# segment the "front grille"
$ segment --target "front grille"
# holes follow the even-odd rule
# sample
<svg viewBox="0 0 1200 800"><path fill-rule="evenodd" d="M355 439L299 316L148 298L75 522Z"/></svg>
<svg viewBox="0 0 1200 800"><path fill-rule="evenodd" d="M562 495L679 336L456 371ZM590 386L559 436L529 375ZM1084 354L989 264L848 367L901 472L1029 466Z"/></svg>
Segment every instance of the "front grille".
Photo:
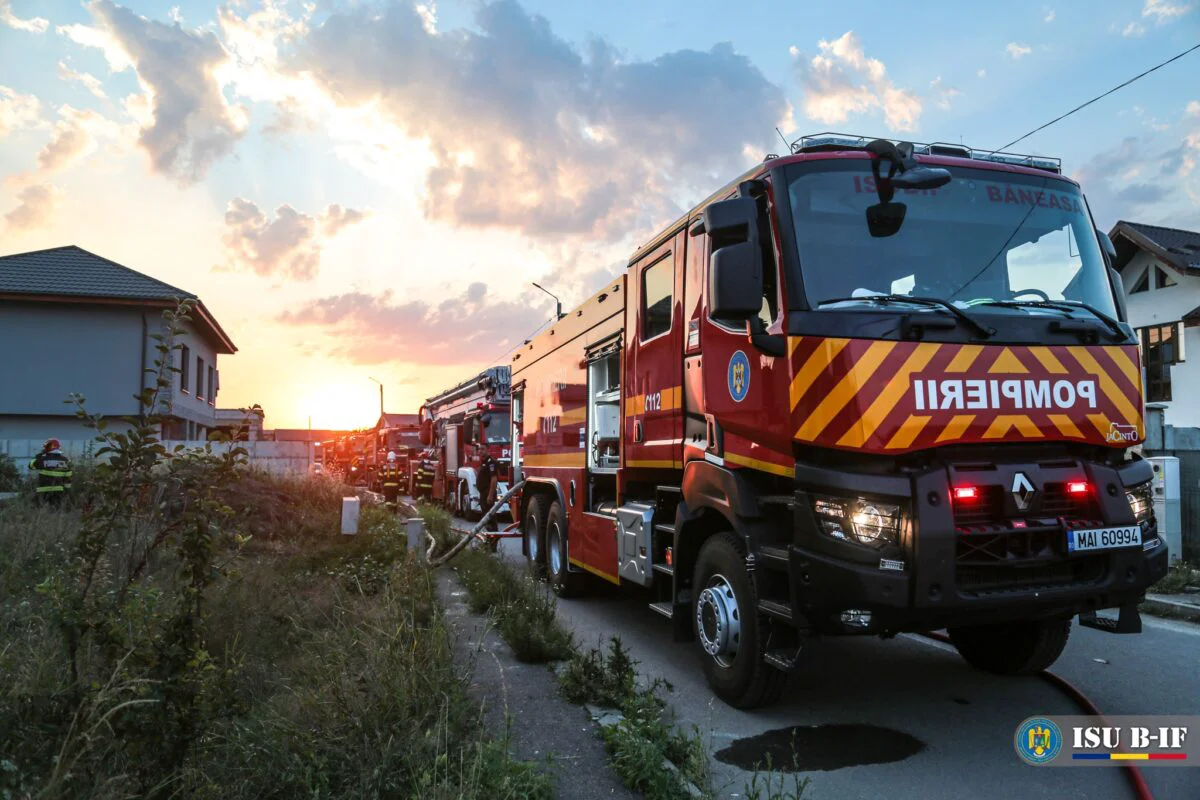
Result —
<svg viewBox="0 0 1200 800"><path fill-rule="evenodd" d="M1017 529L1001 529L997 527L969 532L960 531L956 544L956 581L960 590L976 593L983 591L1008 591L1094 583L1103 579L1107 566L1107 555L1099 554L1077 557L1067 557L1064 529L1050 520L1042 520L1042 526Z"/></svg>
<svg viewBox="0 0 1200 800"><path fill-rule="evenodd" d="M1024 512L1017 512L1016 516L1045 517L1066 517L1074 519L1091 519L1099 516L1095 498L1091 494L1073 495L1066 492L1066 482L1047 482L1029 510ZM968 529L1006 523L1011 515L1006 509L1006 492L1003 486L985 485L977 488L978 496L972 501L954 501L954 519L957 527Z"/></svg>
<svg viewBox="0 0 1200 800"><path fill-rule="evenodd" d="M970 501L954 501L954 514L955 522L958 527L970 527L986 525L998 522L1005 519L1004 491L1001 486L979 486L977 498Z"/></svg>

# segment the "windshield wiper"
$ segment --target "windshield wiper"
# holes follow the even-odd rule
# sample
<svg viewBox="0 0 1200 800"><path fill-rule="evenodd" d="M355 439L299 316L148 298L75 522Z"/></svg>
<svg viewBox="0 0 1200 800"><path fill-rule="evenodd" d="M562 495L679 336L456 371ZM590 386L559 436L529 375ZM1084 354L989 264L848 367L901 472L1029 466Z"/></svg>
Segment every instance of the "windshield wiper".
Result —
<svg viewBox="0 0 1200 800"><path fill-rule="evenodd" d="M948 301L938 298L892 294L881 294L858 297L837 298L825 300L818 303L818 307L829 304L841 302L877 302L883 304L904 303L942 309L948 311L961 321L974 330L983 338L989 338L996 333L995 329L986 326L965 312Z"/></svg>
<svg viewBox="0 0 1200 800"><path fill-rule="evenodd" d="M1060 310L1068 313L1080 309L1088 311L1105 325L1116 339L1125 339L1127 335L1119 322L1093 306L1084 302L1064 299L1051 301L1016 300L998 301L994 300L977 303L977 305L982 305L1019 308L1023 307L1044 308Z"/></svg>

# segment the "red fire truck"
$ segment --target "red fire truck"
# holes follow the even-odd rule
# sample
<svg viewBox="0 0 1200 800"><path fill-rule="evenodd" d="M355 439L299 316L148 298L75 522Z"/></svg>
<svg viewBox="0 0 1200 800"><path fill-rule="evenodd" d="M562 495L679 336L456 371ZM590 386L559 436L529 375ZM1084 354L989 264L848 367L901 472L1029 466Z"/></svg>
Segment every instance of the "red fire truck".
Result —
<svg viewBox="0 0 1200 800"><path fill-rule="evenodd" d="M1063 651L1072 622L1117 633L1139 633L1138 601L1167 570L1167 555L1152 512L1149 464L1129 450L1143 440L1142 370L1107 238L1096 230L1082 193L1053 159L824 134L798 140L786 157L771 156L638 248L625 273L515 353L513 366L514 479L527 482L513 506L527 557L563 597L580 593L589 574L612 583L650 587L679 640L695 640L709 686L731 706L750 707L774 701L807 640L822 634L893 634L943 628L970 664L997 674L1028 674L1050 665ZM1116 620L1095 614L1116 607Z"/></svg>
<svg viewBox="0 0 1200 800"><path fill-rule="evenodd" d="M490 453L498 464L498 496L508 490L511 469L510 368L506 364L489 368L469 380L426 400L419 413L421 443L433 448L433 480L430 492L432 499L468 519L478 519L482 514L480 488L476 484L477 470L485 453Z"/></svg>

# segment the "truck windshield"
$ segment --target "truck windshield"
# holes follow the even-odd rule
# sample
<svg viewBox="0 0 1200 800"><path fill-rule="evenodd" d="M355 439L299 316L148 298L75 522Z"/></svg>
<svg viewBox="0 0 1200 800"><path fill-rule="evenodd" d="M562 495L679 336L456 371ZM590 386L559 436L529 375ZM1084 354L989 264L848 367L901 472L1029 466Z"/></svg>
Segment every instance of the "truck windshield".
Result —
<svg viewBox="0 0 1200 800"><path fill-rule="evenodd" d="M1115 315L1114 301L1103 260L1084 199L1075 185L1052 175L1040 176L970 168L951 168L952 182L938 189L897 191L892 201L908 206L902 226L893 236L873 237L867 227L866 208L880 202L867 159L792 165L788 178L789 199L804 285L811 308L841 298L866 298L873 294L906 295L942 299L977 313L1015 314L1064 312L1036 305L1040 302L1065 300L1084 303L1109 316ZM877 305L910 314L915 308L907 305ZM1020 300L1020 305L1003 307L990 303Z"/></svg>
<svg viewBox="0 0 1200 800"><path fill-rule="evenodd" d="M484 435L486 443L490 444L505 443L509 442L511 437L510 432L511 425L510 412L506 411L492 411L486 416L487 421L484 427Z"/></svg>

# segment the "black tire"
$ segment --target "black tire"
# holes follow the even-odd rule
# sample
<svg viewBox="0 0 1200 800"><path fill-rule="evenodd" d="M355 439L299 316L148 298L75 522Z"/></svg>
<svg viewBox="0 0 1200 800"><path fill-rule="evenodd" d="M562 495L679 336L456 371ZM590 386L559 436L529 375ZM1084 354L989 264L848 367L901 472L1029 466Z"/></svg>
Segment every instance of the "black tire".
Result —
<svg viewBox="0 0 1200 800"><path fill-rule="evenodd" d="M556 501L551 504L547 515L545 559L548 581L558 597L569 598L581 596L585 588L585 574L571 571L569 563L569 543L564 516L560 504Z"/></svg>
<svg viewBox="0 0 1200 800"><path fill-rule="evenodd" d="M712 692L734 708L747 709L772 704L778 700L786 683L787 675L767 664L763 658L771 622L757 612L758 597L753 581L745 568L744 544L734 533L715 534L705 542L698 555L693 577L692 621L704 673ZM712 613L718 600L724 604L728 618L740 629L735 639L729 640L728 649L713 655L703 646L706 639L719 645L721 638L716 623L718 616ZM705 590L711 587L715 595L724 595L726 599L705 600ZM722 627L730 636L735 626ZM727 603L730 591L734 602Z"/></svg>
<svg viewBox="0 0 1200 800"><path fill-rule="evenodd" d="M545 566L543 555L545 548L545 529L546 517L542 497L534 495L527 504L525 514L522 520L523 548L531 571L535 578L539 580L545 578Z"/></svg>
<svg viewBox="0 0 1200 800"><path fill-rule="evenodd" d="M950 639L964 660L977 669L993 674L1011 676L1023 676L1036 674L1051 666L1063 652L1067 643L1071 626L1071 618L1049 620L1025 621L947 629Z"/></svg>

